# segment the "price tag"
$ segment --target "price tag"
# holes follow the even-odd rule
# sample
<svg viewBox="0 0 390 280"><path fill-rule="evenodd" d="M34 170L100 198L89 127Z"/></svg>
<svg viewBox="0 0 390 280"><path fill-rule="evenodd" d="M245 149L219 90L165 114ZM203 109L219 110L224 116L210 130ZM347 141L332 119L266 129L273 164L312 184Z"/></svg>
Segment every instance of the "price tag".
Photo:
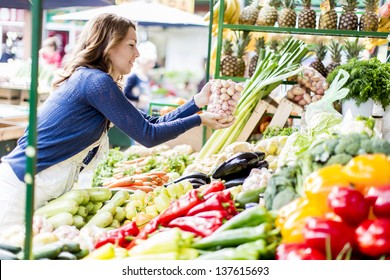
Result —
<svg viewBox="0 0 390 280"><path fill-rule="evenodd" d="M330 4L329 0L327 0L323 1L320 5L321 13L324 14L329 11L330 11L331 7L330 9Z"/></svg>

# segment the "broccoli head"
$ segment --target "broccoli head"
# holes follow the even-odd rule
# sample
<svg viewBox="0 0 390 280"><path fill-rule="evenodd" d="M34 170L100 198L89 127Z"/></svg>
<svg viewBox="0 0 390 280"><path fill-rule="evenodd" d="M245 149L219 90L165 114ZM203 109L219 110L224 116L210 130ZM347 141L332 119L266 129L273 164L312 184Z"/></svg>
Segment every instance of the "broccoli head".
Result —
<svg viewBox="0 0 390 280"><path fill-rule="evenodd" d="M341 154L337 154L333 156L329 159L325 165L326 166L332 165L335 164L339 164L344 165L348 163L352 158L352 156L348 154L343 153Z"/></svg>

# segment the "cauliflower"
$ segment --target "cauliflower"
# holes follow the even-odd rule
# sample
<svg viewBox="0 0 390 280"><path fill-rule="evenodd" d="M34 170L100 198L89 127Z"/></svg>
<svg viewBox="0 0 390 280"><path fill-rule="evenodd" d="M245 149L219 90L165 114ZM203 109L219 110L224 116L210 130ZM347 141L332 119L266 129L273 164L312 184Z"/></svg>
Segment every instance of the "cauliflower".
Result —
<svg viewBox="0 0 390 280"><path fill-rule="evenodd" d="M225 148L225 152L228 158L240 152L253 152L254 148L253 145L247 142L236 142L229 145Z"/></svg>

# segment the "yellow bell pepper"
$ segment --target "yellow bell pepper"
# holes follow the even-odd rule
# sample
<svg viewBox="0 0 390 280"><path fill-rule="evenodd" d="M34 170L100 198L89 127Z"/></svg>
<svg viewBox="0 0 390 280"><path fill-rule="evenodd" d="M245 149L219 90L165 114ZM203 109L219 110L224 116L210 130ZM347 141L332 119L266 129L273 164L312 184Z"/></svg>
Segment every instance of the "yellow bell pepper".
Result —
<svg viewBox="0 0 390 280"><path fill-rule="evenodd" d="M390 160L383 154L367 154L354 157L342 170L343 173L354 186L364 194L367 187L374 186L379 186L387 184L390 182Z"/></svg>
<svg viewBox="0 0 390 280"><path fill-rule="evenodd" d="M350 185L348 177L342 172L343 166L338 164L328 166L320 169L312 173L305 179L304 184L304 188L305 194L311 203L315 204L318 208L325 212L329 211L327 200L329 194L335 186L343 187L344 186L346 187Z"/></svg>
<svg viewBox="0 0 390 280"><path fill-rule="evenodd" d="M316 205L311 203L306 199L306 201L302 201L299 207L287 217L284 223L281 227L282 243L288 243L303 242L304 240L303 231L307 218L312 217L322 217L325 213L320 209Z"/></svg>

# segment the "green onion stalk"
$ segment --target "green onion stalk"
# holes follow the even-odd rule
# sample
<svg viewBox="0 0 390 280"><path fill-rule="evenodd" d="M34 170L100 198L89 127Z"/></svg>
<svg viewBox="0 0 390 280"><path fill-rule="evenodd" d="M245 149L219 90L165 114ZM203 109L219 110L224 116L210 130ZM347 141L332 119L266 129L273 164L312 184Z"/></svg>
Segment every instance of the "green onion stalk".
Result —
<svg viewBox="0 0 390 280"><path fill-rule="evenodd" d="M297 74L302 71L300 64L301 60L305 57L308 52L306 45L301 41L296 39L290 38L286 43L281 53L277 54L271 52L267 52L264 58L258 62L255 72L245 85L235 113L235 121L233 125L228 128L222 130L218 130L214 132L202 148L198 155L197 160L202 160L225 149L229 145L235 142L242 131L257 105L260 101L267 96L286 79Z"/></svg>

